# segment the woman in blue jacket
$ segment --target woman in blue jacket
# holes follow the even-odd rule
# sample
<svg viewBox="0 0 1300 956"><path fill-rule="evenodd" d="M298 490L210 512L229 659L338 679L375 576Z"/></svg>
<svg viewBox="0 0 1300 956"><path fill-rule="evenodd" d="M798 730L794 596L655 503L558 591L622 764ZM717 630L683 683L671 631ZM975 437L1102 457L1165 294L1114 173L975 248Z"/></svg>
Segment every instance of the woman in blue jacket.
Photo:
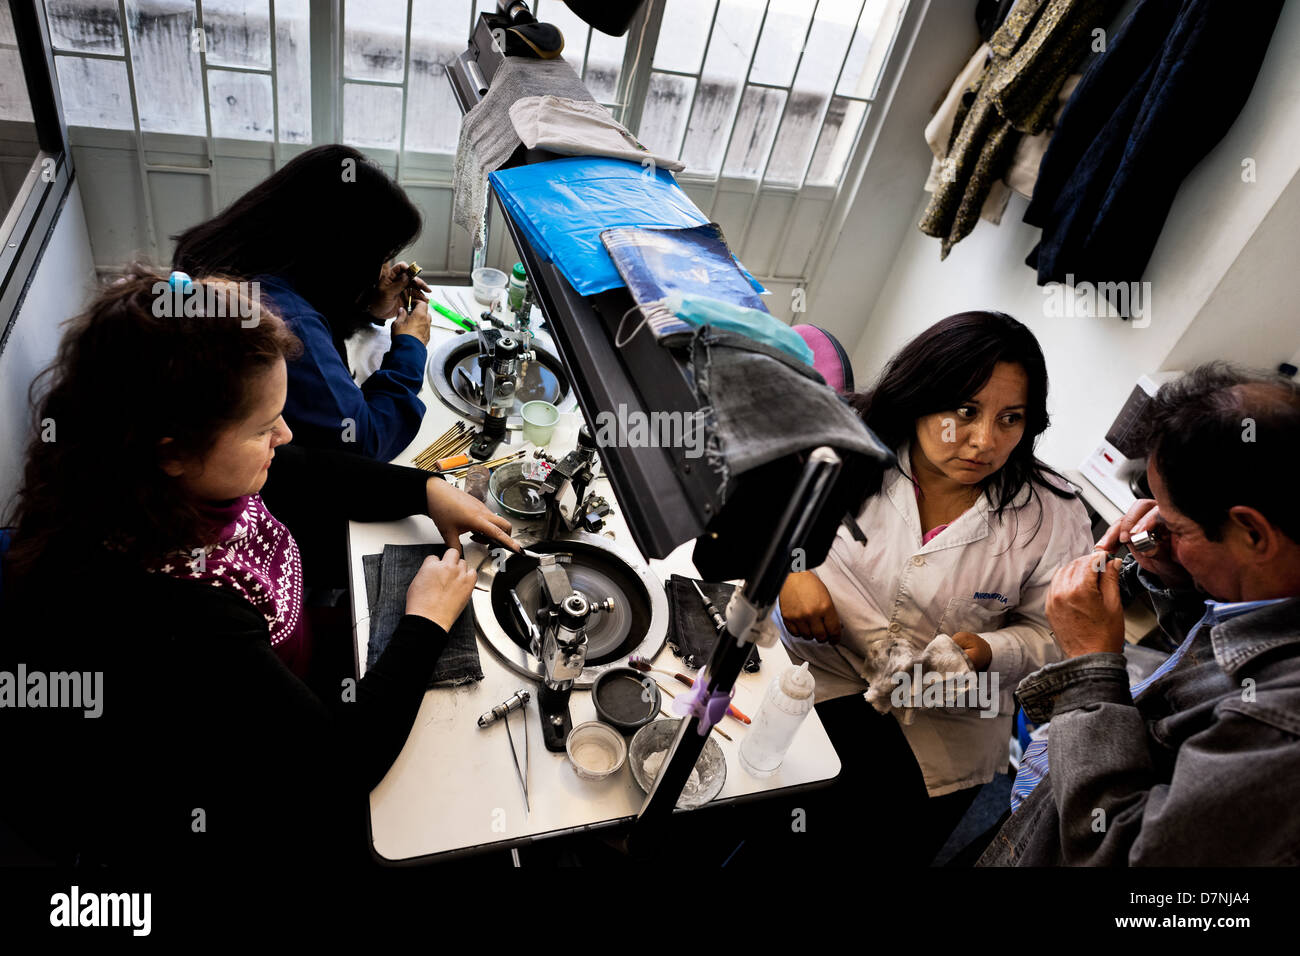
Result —
<svg viewBox="0 0 1300 956"><path fill-rule="evenodd" d="M289 388L284 417L303 445L349 451L387 462L413 441L426 407L418 396L422 384L429 331L427 306L422 300L409 314L399 305L408 282L406 262L390 262L420 234L421 215L398 185L354 148L326 144L306 151L242 196L219 215L178 235L173 268L195 275L221 274L258 282L268 305L287 321L305 347L302 356L289 364ZM392 346L379 369L358 387L348 366L345 339L371 323L381 323L394 316Z"/></svg>

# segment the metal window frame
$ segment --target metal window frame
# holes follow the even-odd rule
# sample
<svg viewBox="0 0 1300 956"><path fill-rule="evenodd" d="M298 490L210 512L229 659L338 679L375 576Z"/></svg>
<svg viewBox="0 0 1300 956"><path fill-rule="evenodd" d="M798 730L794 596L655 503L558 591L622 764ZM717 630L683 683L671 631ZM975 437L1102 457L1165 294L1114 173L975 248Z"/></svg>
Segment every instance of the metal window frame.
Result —
<svg viewBox="0 0 1300 956"><path fill-rule="evenodd" d="M182 166L150 162L147 157L148 149L140 122L140 111L132 50L132 42L125 0L115 0L122 37L122 53L113 53L60 49L56 53L61 57L106 60L123 63L126 72L132 119L132 133L143 206L145 236L153 262L162 262L163 257L156 225L149 174L154 172L198 175L207 177L210 211L214 216L220 207L215 167L217 157L216 138L213 132L209 82L210 71L254 74L268 76L271 84L272 114L273 121L271 143L273 168L278 170L282 161L279 120L277 53L278 40L275 0L268 0L269 68L214 64L210 68L207 59L207 33L203 13L203 0L194 0L195 27L203 38L199 48L199 76L203 100L205 153L202 166ZM52 65L55 51L47 33L43 39ZM44 6L41 2L41 23L43 34L47 28Z"/></svg>
<svg viewBox="0 0 1300 956"><path fill-rule="evenodd" d="M865 160L858 146L873 117L878 89L869 96L841 95L838 91L867 1L860 0L852 34L841 58L834 85L821 110L814 141L797 184L770 182L767 174L803 61L802 49L787 84L756 83L750 80L772 2L765 2L744 76L737 91L716 176L685 171L678 176L685 186L708 190L701 203L710 219L716 218L721 194L747 195L744 224L732 243L739 250L748 244L761 200L775 194L831 200L833 220L851 190L845 188ZM413 0L406 0L402 77L399 81L349 77L344 66L345 0L308 0L312 143L343 142L345 84L391 86L401 90L400 130L396 147L368 147L392 172L401 186L447 189L451 186L451 163L444 154L408 154L406 148L412 57ZM270 68L208 65L206 43L200 51L200 77L204 101L203 156L196 165L180 167L149 162L146 141L158 136L142 132L125 0L115 0L122 29L122 52L106 53L60 50L57 55L117 60L125 63L132 110L132 134L142 195L144 239L156 260L161 254L149 174L181 172L208 176L208 197L213 215L218 209L217 142L213 132L209 82L210 69L269 75L272 89L271 168L279 169L286 153L280 140L278 45L275 0L268 0ZM720 1L714 4L704 47L695 72L656 69L653 64L668 0L646 0L630 25L611 110L631 130L640 130L650 82L655 72L695 79L678 156L683 148L696 110L703 69L716 38ZM748 87L782 90L786 96L757 178L727 175L726 163L744 96ZM837 98L862 103L864 108L837 183L809 185L807 179L816 150L826 130L831 105ZM774 272L784 256L790 231L784 232L773 255ZM583 52L582 76L585 81L594 30L588 29ZM202 0L194 0L195 22L206 40ZM805 42L815 26L820 0L815 1L805 29ZM477 0L469 0L468 23L471 30L478 17ZM541 0L534 5L544 19L548 4L563 0ZM455 239L448 219L448 254L454 257ZM806 276L773 276L769 279L805 282ZM910 9L921 5L904 0L899 22ZM889 49L881 69L882 77L895 53ZM455 274L449 257L446 274Z"/></svg>
<svg viewBox="0 0 1300 956"><path fill-rule="evenodd" d="M73 181L74 173L47 27L43 0L11 0L15 35L31 106L39 151L0 228L0 351L4 351L28 287Z"/></svg>
<svg viewBox="0 0 1300 956"><path fill-rule="evenodd" d="M730 116L726 140L721 150L717 174L684 172L680 177L689 182L713 186L711 205L715 203L722 184L753 184L755 192L769 186L777 186L796 193L807 187L807 176L816 146L825 130L825 122L831 100L838 99L862 103L866 108L861 126L874 101L874 97L838 93L838 89L866 6L866 0L859 0L857 14L852 20L853 30L843 52L834 82L818 122L818 131L798 182L768 182L767 172L803 61L808 39L814 27L821 0L815 0L806 25L800 51L788 83L780 84L753 81L752 73L771 5L771 0L766 0L760 17L753 46ZM786 92L786 99L757 177L727 173L727 156L733 139L740 108L746 91L750 87ZM721 4L720 0L714 6L704 49L697 70L687 71L653 67L653 49L646 68L649 74L663 74L693 79L697 82L687 111L686 130L688 134L695 113L696 99L716 34L717 17ZM817 187L835 190L842 184L849 167L847 162L836 183ZM650 0L661 18L668 0ZM675 157L680 159L685 140L684 135Z"/></svg>
<svg viewBox="0 0 1300 956"><path fill-rule="evenodd" d="M874 41L888 43L870 96L842 94L839 90L853 45L860 32L867 0L861 0L834 81L817 122L817 129L797 183L769 181L768 171L792 97L821 2L815 0L807 21L802 45L788 84L754 82L752 74L771 6L771 0L766 0L757 26L753 46L731 109L716 173L684 171L676 175L683 184L708 189L707 216L716 220L719 200L723 193L746 195L747 205L743 227L731 243L737 251L746 248L761 200L767 195L822 196L833 202L829 222L841 217L852 190L846 188L869 155L859 148L873 120L882 79L891 68L902 23L923 4L902 0L896 19L890 22L888 6L877 29L889 31L887 36L878 32ZM727 173L727 161L745 95L749 87L783 91L785 98L757 177ZM825 134L831 105L836 99L863 104L863 108L844 163L834 183L808 184L808 177L818 145ZM689 103L684 131L675 155L680 160L694 117L704 69L716 36L717 16L722 4L715 2L704 49L694 72L654 67L654 45L642 70L645 76L636 78L638 102L643 105L652 75L658 73L694 79L695 86ZM776 270L784 256L792 230L784 230L771 257ZM646 6L655 18L656 32L668 0L649 0ZM804 283L809 276L773 276L769 279ZM640 110L630 128L640 134ZM825 227L814 247L825 246Z"/></svg>

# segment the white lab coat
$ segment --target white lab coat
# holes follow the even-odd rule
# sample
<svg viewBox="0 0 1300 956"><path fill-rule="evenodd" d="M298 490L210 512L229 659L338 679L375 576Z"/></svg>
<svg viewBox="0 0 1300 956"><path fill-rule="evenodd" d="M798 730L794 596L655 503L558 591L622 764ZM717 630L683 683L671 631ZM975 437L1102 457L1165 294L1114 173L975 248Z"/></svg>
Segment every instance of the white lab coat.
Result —
<svg viewBox="0 0 1300 956"><path fill-rule="evenodd" d="M1045 489L1023 489L999 521L986 494L925 546L913 484L895 467L884 475L881 491L868 500L857 520L869 543L861 544L841 525L825 562L814 571L829 591L843 628L840 644L830 645L779 634L794 661L808 660L815 676L817 701L864 691L863 662L869 642L906 635L919 651L938 635L966 631L978 633L993 650L988 673L999 676L997 717L981 717L978 708L914 708L912 723L899 722L921 768L931 797L987 782L1007 767L1014 691L1022 677L1061 657L1045 615L1046 590L1057 567L1089 551L1093 543L1087 514L1080 500L1062 498ZM772 618L767 625L783 630Z"/></svg>

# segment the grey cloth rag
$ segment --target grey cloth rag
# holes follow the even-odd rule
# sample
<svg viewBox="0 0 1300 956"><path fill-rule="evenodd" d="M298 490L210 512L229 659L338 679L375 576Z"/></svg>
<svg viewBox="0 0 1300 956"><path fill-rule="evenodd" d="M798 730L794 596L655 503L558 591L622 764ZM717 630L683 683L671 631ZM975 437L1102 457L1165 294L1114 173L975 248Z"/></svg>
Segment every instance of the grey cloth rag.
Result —
<svg viewBox="0 0 1300 956"><path fill-rule="evenodd" d="M385 545L382 554L363 555L363 571L366 585L370 627L366 669L373 667L386 647L405 611L406 590L427 555L441 556L447 548L444 544L396 545ZM473 606L471 602L452 625L447 645L439 658L428 686L452 686L482 680L483 676L478 653Z"/></svg>
<svg viewBox="0 0 1300 956"><path fill-rule="evenodd" d="M487 175L502 166L521 144L510 115L510 108L523 97L551 95L581 101L595 102L578 75L564 59L542 60L505 56L492 79L487 93L462 119L454 171L453 220L468 231L478 245L481 238L478 234L486 212L488 189Z"/></svg>
<svg viewBox="0 0 1300 956"><path fill-rule="evenodd" d="M827 384L817 371L753 339L704 327L693 332L689 344L689 357L705 429L704 450L708 465L720 476L720 497L724 501L730 478L792 453L825 445L841 451L860 453L874 460L887 460L891 455L857 415Z"/></svg>
<svg viewBox="0 0 1300 956"><path fill-rule="evenodd" d="M916 707L922 706L925 687L910 684L915 666L920 663L923 681L934 680L943 684L945 699L968 700L965 691L959 699L956 694L964 686L955 680L961 675L975 673L965 652L949 635L939 634L923 649L918 651L910 641L894 638L883 638L868 645L862 673L870 686L863 696L879 713L888 713L895 705L894 699L899 675L903 675L909 682L904 695L909 702L901 706L901 721L909 726L913 721Z"/></svg>
<svg viewBox="0 0 1300 956"><path fill-rule="evenodd" d="M622 159L642 164L649 159L655 166L675 171L684 170L684 164L670 157L655 154L642 144L621 124L616 121L606 107L596 102L548 95L526 97L514 102L509 112L516 133L528 149L538 148L566 156L597 156Z"/></svg>

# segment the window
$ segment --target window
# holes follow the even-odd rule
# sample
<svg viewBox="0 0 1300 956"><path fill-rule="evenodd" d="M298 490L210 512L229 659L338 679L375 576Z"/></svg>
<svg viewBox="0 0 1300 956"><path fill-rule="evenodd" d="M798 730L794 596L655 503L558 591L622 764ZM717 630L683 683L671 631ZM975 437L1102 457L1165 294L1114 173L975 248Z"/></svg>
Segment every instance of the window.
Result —
<svg viewBox="0 0 1300 956"><path fill-rule="evenodd" d="M40 151L35 120L9 4L0 5L0 145L0 217L8 214L22 190L24 182Z"/></svg>
<svg viewBox="0 0 1300 956"><path fill-rule="evenodd" d="M496 10L495 0L467 4L465 0L371 0L345 0L343 48L343 141L359 147L453 155L457 145L460 114L445 74L445 66L462 53L478 12ZM615 106L627 37L614 38L590 29L559 0L537 0L531 5L537 16L560 27L565 37L564 57L585 80L594 98Z"/></svg>
<svg viewBox="0 0 1300 956"><path fill-rule="evenodd" d="M839 182L870 105L892 34L902 4L897 0L683 0L666 0L659 36L674 39L657 45L640 134L647 146L668 152L686 164L687 173L712 178L719 175L797 187L807 184L834 186Z"/></svg>
<svg viewBox="0 0 1300 956"><path fill-rule="evenodd" d="M37 0L8 0L0 4L0 216L4 217L0 230L0 351L4 347L27 283L72 179L65 130L61 121L52 65L44 35L43 15Z"/></svg>
<svg viewBox="0 0 1300 956"><path fill-rule="evenodd" d="M145 131L272 141L278 126L280 142L311 143L308 0L47 0L47 13L67 122L71 126L130 129ZM273 23L276 36L274 51L270 40Z"/></svg>
<svg viewBox="0 0 1300 956"><path fill-rule="evenodd" d="M122 205L87 210L96 255L122 261L135 251L165 262L167 234L212 214L297 152L316 142L343 141L365 150L396 176L425 214L427 226L417 254L433 274L464 274L467 242L450 224L450 190L460 117L444 68L461 53L479 12L496 9L496 0L46 0L49 33L73 147L98 150L86 163L90 175L107 177L104 150L116 150L119 169L136 166L139 222L121 229ZM593 93L651 149L680 158L686 168L680 179L705 213L723 223L734 249L766 277L803 277L854 158L906 0L648 0L625 36L614 38L590 29L560 0L533 0L534 13L563 30L566 58ZM769 249L773 221L795 225ZM749 249L751 232L764 250Z"/></svg>

